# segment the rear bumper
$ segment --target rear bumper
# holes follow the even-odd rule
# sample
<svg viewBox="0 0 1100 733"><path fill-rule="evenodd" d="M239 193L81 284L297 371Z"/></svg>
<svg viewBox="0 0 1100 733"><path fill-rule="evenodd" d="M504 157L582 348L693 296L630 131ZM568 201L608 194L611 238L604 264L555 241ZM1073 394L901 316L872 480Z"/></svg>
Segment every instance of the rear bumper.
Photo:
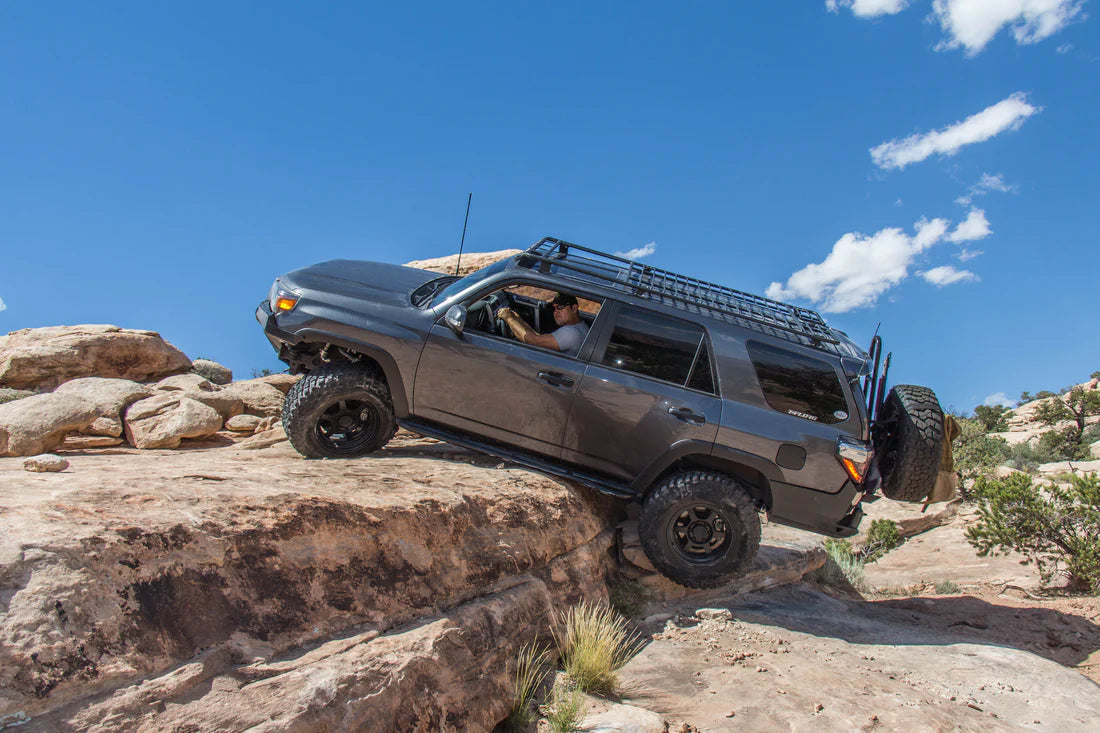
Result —
<svg viewBox="0 0 1100 733"><path fill-rule="evenodd" d="M860 501L864 490L848 480L838 493L832 494L778 482L771 482L772 506L769 516L771 521L833 537L845 537L855 535L863 516Z"/></svg>

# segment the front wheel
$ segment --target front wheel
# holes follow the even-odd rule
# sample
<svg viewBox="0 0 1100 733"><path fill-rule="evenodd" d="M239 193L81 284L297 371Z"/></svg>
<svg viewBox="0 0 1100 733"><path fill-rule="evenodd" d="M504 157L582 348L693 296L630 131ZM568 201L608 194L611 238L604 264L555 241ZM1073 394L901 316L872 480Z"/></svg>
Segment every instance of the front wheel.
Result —
<svg viewBox="0 0 1100 733"><path fill-rule="evenodd" d="M307 458L353 458L379 450L393 437L397 426L389 390L385 380L370 370L352 364L329 364L303 377L289 391L282 411L282 422L290 442L297 451Z"/></svg>
<svg viewBox="0 0 1100 733"><path fill-rule="evenodd" d="M737 480L724 474L702 471L687 471L669 476L654 487L643 503L639 526L641 542L648 558L661 573L675 582L691 588L710 588L718 586L746 568L754 558L759 547L761 530L755 501Z"/></svg>

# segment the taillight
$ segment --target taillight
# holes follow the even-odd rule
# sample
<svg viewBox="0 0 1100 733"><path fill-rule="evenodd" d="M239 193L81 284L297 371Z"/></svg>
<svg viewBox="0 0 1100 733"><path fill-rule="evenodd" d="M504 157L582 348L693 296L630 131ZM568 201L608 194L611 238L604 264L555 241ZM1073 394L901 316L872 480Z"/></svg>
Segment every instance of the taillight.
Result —
<svg viewBox="0 0 1100 733"><path fill-rule="evenodd" d="M870 444L850 438L838 438L836 450L837 457L853 481L857 484L862 484L870 467L874 452Z"/></svg>

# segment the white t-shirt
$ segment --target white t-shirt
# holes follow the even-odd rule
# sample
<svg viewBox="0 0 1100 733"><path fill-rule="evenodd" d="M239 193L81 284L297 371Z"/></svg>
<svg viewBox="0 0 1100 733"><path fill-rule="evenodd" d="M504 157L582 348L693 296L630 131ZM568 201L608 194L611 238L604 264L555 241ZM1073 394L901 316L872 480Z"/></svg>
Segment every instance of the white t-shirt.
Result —
<svg viewBox="0 0 1100 733"><path fill-rule="evenodd" d="M588 328L584 321L581 322L562 326L552 333L559 347L559 351L567 355L576 356L586 336Z"/></svg>

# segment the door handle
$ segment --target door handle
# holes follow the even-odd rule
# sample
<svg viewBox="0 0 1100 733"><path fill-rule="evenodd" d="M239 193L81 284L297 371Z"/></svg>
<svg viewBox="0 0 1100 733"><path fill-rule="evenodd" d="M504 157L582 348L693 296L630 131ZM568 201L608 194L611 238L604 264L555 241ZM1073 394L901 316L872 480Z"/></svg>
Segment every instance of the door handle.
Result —
<svg viewBox="0 0 1100 733"><path fill-rule="evenodd" d="M566 375L556 372L539 371L537 375L538 379L556 387L572 387L574 384L574 380Z"/></svg>
<svg viewBox="0 0 1100 733"><path fill-rule="evenodd" d="M695 412L691 408L679 406L668 407L667 413L678 419L691 424L698 425L706 424L707 421L705 416Z"/></svg>

